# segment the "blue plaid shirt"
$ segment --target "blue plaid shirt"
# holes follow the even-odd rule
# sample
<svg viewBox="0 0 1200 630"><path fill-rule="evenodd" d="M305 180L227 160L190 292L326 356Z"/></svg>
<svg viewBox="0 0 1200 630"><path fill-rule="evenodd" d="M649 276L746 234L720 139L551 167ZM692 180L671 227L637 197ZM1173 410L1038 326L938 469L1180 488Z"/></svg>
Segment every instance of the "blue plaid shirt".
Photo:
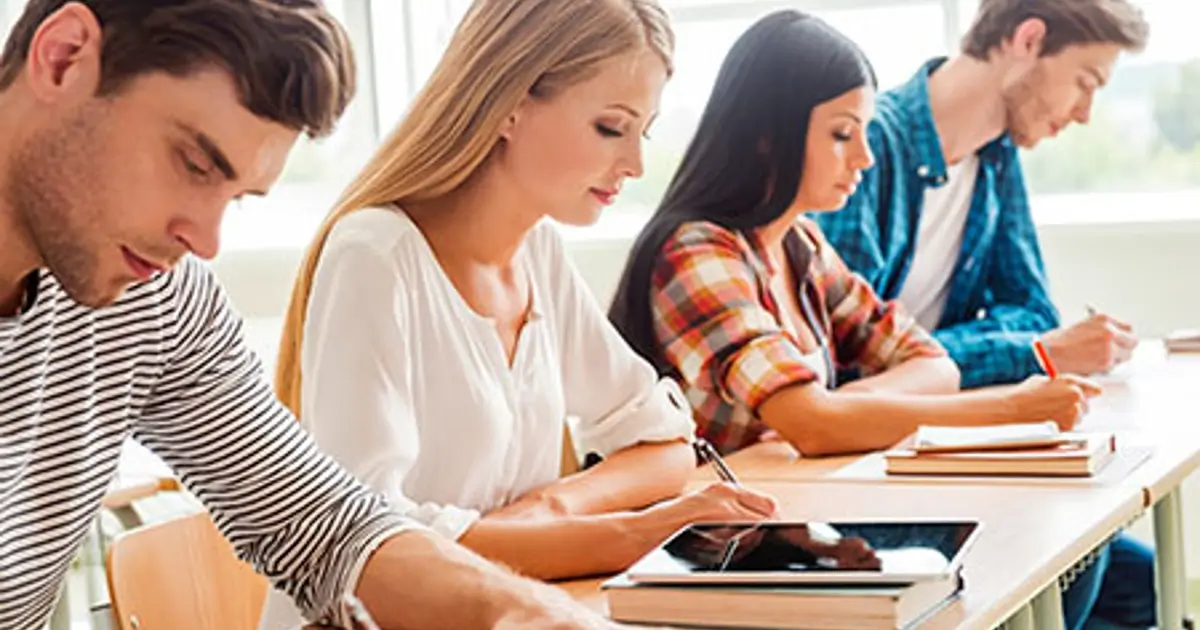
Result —
<svg viewBox="0 0 1200 630"><path fill-rule="evenodd" d="M1028 202L1026 188L1015 145L1006 133L980 149L978 174L945 308L934 335L960 367L964 388L1019 381L1040 371L1031 346L1036 335L1059 326L1059 316L1048 295L1046 275ZM915 254L918 227L926 188L942 186L947 180L947 167L931 113L927 78L945 59L930 60L907 84L879 95L876 119L869 125L869 142L878 164L865 173L862 184L843 210L813 216L850 268L863 275L884 299L897 299Z"/></svg>

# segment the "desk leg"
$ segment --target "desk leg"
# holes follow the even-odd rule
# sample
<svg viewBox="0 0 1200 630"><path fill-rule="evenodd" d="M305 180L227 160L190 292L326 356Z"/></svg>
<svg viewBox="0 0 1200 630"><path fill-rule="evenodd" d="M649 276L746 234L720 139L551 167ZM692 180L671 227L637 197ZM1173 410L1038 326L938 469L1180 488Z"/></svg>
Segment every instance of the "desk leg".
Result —
<svg viewBox="0 0 1200 630"><path fill-rule="evenodd" d="M1035 630L1035 619L1033 607L1029 604L1025 604L1013 614L1005 624L1005 630Z"/></svg>
<svg viewBox="0 0 1200 630"><path fill-rule="evenodd" d="M1186 613L1186 583L1183 532L1182 523L1182 504L1180 488L1176 488L1161 499L1153 508L1155 533L1158 612L1158 627L1164 630L1179 630Z"/></svg>
<svg viewBox="0 0 1200 630"><path fill-rule="evenodd" d="M1061 590L1056 580L1036 596L1032 603L1032 612L1034 619L1034 625L1037 630L1064 630L1063 606Z"/></svg>

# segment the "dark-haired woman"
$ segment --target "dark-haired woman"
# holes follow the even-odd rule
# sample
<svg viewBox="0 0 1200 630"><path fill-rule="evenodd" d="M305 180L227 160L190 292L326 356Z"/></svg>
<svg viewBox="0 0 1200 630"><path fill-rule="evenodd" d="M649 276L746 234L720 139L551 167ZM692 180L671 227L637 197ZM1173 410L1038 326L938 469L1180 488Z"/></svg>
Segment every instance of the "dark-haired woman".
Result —
<svg viewBox="0 0 1200 630"><path fill-rule="evenodd" d="M725 454L754 443L773 431L810 456L877 450L894 444L924 424L971 426L1052 419L1063 428L1073 427L1097 388L1083 379L1036 377L1016 386L959 394L959 372L942 348L896 304L882 302L863 279L849 271L806 213L839 210L872 160L865 133L874 109L875 77L859 47L819 19L794 11L781 11L761 19L736 42L722 66L699 127L661 204L635 244L609 315L626 339L660 370L683 381L702 433ZM864 378L839 389L837 374L856 369Z"/></svg>

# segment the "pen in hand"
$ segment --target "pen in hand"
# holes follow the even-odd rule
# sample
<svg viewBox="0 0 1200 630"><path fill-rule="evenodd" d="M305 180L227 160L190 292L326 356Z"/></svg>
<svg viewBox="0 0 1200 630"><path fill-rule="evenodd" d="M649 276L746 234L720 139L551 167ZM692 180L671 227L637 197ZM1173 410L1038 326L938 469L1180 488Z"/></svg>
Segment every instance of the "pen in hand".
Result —
<svg viewBox="0 0 1200 630"><path fill-rule="evenodd" d="M1058 372L1049 354L1041 340L1038 339L1033 342L1033 348L1038 362L1047 376L1053 379L1058 378Z"/></svg>
<svg viewBox="0 0 1200 630"><path fill-rule="evenodd" d="M718 475L722 480L735 486L740 486L740 483L732 471L724 461L714 447L706 440L702 438L696 438L693 442L693 447L701 460L711 463L714 467Z"/></svg>

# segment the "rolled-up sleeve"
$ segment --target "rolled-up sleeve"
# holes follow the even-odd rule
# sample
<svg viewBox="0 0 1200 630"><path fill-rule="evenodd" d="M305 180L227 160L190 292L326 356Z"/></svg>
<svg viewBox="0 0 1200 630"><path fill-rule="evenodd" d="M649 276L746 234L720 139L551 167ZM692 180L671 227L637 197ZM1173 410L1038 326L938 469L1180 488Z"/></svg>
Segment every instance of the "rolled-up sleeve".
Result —
<svg viewBox="0 0 1200 630"><path fill-rule="evenodd" d="M397 533L421 526L388 508L383 498L371 492L331 459L319 452L295 419L273 395L257 359L243 342L241 326L214 277L199 262L188 260L173 273L170 295L161 307L171 323L170 360L153 391L149 391L133 431L136 438L165 460L180 476L183 483L205 504L218 528L229 539L238 554L295 601L306 618L344 623L338 606L341 596L354 590L368 558L383 541Z"/></svg>
<svg viewBox="0 0 1200 630"><path fill-rule="evenodd" d="M574 436L581 450L605 456L640 443L690 439L695 429L689 406L677 383L669 379L660 379L653 367L630 348L610 322L565 252L560 236L547 224L538 227L536 247L543 248L552 273L550 282L558 320L566 411L580 420Z"/></svg>

